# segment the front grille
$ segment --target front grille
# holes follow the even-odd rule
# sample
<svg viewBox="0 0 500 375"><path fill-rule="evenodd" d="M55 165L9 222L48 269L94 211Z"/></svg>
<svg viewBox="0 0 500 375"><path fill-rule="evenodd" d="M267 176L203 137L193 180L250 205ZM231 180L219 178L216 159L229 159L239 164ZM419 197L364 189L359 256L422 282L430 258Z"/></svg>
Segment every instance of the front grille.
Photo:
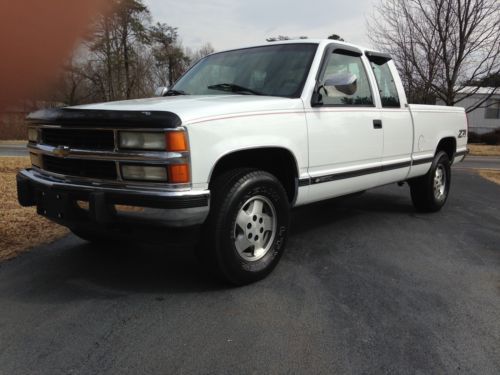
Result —
<svg viewBox="0 0 500 375"><path fill-rule="evenodd" d="M70 129L42 129L42 143L52 146L67 146L71 148L94 150L114 150L114 135L113 131L107 130L92 130Z"/></svg>
<svg viewBox="0 0 500 375"><path fill-rule="evenodd" d="M117 174L115 162L111 161L100 161L76 159L67 159L44 155L43 160L43 169L54 173L71 176L109 180L117 180Z"/></svg>

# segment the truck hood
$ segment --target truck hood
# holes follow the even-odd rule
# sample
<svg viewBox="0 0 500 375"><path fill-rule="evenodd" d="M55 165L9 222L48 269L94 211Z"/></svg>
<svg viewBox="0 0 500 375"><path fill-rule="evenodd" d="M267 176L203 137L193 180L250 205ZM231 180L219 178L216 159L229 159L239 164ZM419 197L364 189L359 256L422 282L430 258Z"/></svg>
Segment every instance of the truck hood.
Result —
<svg viewBox="0 0 500 375"><path fill-rule="evenodd" d="M162 97L143 99L112 102L71 107L73 109L85 109L119 111L138 111L142 112L155 111L163 111L175 113L181 119L183 124L187 125L191 123L201 122L236 115L253 114L278 111L290 111L303 109L303 104L301 99L294 99L278 97L246 95L207 95L205 96L182 96Z"/></svg>

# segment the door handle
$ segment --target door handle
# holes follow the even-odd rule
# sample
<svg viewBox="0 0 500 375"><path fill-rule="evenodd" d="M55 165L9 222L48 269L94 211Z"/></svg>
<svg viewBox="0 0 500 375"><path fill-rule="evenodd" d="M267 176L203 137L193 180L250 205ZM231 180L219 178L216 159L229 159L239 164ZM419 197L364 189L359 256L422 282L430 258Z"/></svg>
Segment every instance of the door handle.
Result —
<svg viewBox="0 0 500 375"><path fill-rule="evenodd" d="M373 128L376 129L382 129L382 120L373 120Z"/></svg>

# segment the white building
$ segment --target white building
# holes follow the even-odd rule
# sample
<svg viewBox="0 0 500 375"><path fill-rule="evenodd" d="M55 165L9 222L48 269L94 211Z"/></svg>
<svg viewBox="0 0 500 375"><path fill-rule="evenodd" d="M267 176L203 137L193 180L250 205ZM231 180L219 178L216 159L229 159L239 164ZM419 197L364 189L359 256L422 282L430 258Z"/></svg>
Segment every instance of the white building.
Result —
<svg viewBox="0 0 500 375"><path fill-rule="evenodd" d="M479 134L483 134L491 131L500 128L500 88L497 88L494 95L490 98L478 108L473 111L468 113L469 126L469 130ZM459 102L456 106L465 108L466 110L476 105L480 101L484 100L486 96L491 94L495 90L494 88L482 87L478 89L477 87L466 87L460 92L465 93L469 93L477 90L473 95Z"/></svg>

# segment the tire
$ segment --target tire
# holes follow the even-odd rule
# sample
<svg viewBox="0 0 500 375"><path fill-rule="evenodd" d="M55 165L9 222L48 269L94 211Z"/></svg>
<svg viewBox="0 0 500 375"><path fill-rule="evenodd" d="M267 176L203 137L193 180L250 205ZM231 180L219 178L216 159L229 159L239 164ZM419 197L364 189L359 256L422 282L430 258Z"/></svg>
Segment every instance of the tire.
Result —
<svg viewBox="0 0 500 375"><path fill-rule="evenodd" d="M445 152L439 151L436 155L430 169L426 175L415 179L409 182L412 200L413 204L417 211L424 212L438 212L444 205L448 197L451 184L451 170L449 157Z"/></svg>
<svg viewBox="0 0 500 375"><path fill-rule="evenodd" d="M286 192L280 182L271 174L260 170L246 169L236 169L223 174L216 179L212 185L211 207L209 216L205 225L201 241L197 248L197 253L202 263L220 278L234 285L243 285L255 282L267 276L276 266L284 251L289 231L290 213L290 206Z"/></svg>

